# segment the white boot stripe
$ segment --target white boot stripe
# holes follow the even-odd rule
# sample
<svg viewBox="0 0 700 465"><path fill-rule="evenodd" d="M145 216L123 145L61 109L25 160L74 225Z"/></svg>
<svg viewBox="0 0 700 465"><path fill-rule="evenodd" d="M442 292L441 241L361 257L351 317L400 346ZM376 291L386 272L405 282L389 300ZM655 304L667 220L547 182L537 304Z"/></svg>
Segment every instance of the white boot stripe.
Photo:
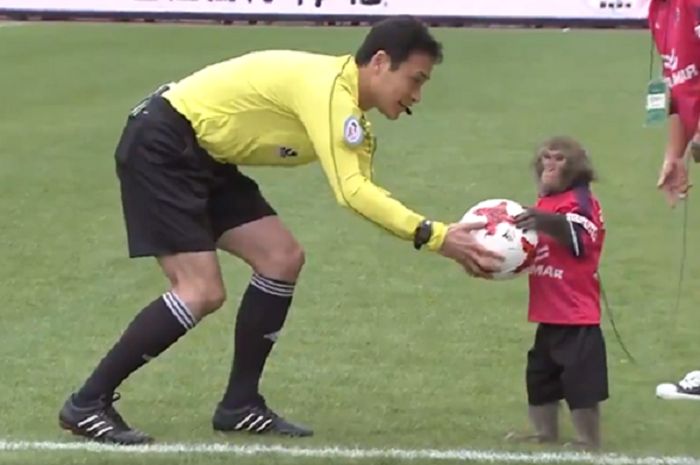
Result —
<svg viewBox="0 0 700 465"><path fill-rule="evenodd" d="M101 437L101 436L107 432L111 431L113 428L112 426L108 426L104 428L96 433L94 437L97 438Z"/></svg>
<svg viewBox="0 0 700 465"><path fill-rule="evenodd" d="M105 422L104 421L100 421L90 426L87 430L88 432L93 430L99 428L105 424Z"/></svg>
<svg viewBox="0 0 700 465"><path fill-rule="evenodd" d="M255 431L257 432L261 432L266 430L268 426L272 423L272 419L269 419L262 423L262 425Z"/></svg>
<svg viewBox="0 0 700 465"><path fill-rule="evenodd" d="M253 413L251 413L248 415L242 420L233 428L236 430L238 430L245 426L248 421L252 419L256 415Z"/></svg>
<svg viewBox="0 0 700 465"><path fill-rule="evenodd" d="M248 431L252 431L257 424L261 421L265 419L264 418L262 415L259 415L255 421L250 424L247 429Z"/></svg>
<svg viewBox="0 0 700 465"><path fill-rule="evenodd" d="M85 419L78 423L78 426L81 427L86 424L90 423L98 418L98 416L97 415L93 415Z"/></svg>

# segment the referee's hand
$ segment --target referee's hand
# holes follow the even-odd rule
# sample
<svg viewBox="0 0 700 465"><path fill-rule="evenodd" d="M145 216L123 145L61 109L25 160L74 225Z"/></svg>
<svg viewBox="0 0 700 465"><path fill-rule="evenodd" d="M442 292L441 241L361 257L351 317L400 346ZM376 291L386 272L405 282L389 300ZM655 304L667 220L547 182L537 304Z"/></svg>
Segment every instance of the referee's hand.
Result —
<svg viewBox="0 0 700 465"><path fill-rule="evenodd" d="M444 256L452 259L459 263L469 275L485 278L489 277L488 273L497 271L504 257L483 247L478 242L471 232L485 227L485 223L454 223L449 226L440 253Z"/></svg>

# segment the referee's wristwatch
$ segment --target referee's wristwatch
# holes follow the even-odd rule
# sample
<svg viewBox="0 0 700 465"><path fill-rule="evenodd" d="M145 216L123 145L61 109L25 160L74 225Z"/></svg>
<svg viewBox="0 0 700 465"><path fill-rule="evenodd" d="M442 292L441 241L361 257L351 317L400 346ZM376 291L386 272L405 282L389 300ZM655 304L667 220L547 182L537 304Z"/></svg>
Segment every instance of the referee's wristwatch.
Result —
<svg viewBox="0 0 700 465"><path fill-rule="evenodd" d="M417 227L414 233L413 244L415 249L418 250L422 247L429 242L433 234L433 225L432 221L428 220L422 220Z"/></svg>

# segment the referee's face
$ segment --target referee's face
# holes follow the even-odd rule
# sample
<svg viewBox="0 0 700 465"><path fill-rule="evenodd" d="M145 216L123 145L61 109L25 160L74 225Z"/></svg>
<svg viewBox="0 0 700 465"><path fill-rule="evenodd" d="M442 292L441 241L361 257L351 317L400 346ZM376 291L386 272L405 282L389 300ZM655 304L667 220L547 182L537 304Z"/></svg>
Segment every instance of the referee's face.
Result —
<svg viewBox="0 0 700 465"><path fill-rule="evenodd" d="M410 111L411 106L420 101L423 85L429 80L434 64L433 58L427 54L417 52L412 54L397 67L392 67L390 60L386 57L387 61L379 69L377 76L375 92L375 100L377 109L388 118L392 120L397 119L401 113Z"/></svg>

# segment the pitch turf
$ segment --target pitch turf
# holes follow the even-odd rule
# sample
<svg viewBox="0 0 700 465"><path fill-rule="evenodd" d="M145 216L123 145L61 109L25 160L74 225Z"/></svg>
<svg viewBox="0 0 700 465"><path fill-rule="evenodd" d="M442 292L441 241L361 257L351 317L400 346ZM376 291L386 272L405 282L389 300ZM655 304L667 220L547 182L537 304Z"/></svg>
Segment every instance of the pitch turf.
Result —
<svg viewBox="0 0 700 465"><path fill-rule="evenodd" d="M293 170L249 169L307 251L307 263L287 326L269 365L262 385L271 405L290 417L315 427L316 437L301 442L214 435L209 419L225 385L231 360L234 311L248 277L248 269L227 256L222 258L230 299L225 308L123 386L120 407L129 421L165 442L219 442L321 446L543 450L511 446L501 439L509 429L525 427L524 360L535 328L525 321L526 281L485 282L468 279L455 265L391 237L335 205L318 164ZM699 291L692 277L700 271L695 236L690 232L685 285L680 310L674 312L681 244L682 210L669 211L654 187L663 144L663 129L643 129L643 100L648 75L649 43L646 31L548 31L439 29L435 34L445 42L446 61L436 71L414 116L391 123L372 113L380 144L375 163L376 181L410 206L436 219L455 220L473 203L488 197L509 197L527 204L535 197L528 166L532 147L543 137L564 132L580 137L589 148L602 179L595 188L603 203L609 233L600 272L622 335L640 363L627 363L606 322L612 398L604 405L605 451L633 454L700 454L699 405L654 400L654 386L698 367ZM335 53L352 52L364 34L364 29L90 24L42 24L0 29L0 239L2 245L0 351L0 440L71 441L57 428L56 413L67 394L78 385L138 310L166 287L153 262L127 260L112 152L127 111L149 90L212 62L254 49L284 47ZM24 464L105 463L305 463L312 459L281 457L130 456L79 452L0 452L0 463ZM700 229L696 198L690 197L689 231ZM318 463L356 463L345 459L318 459ZM399 459L377 459L371 463L400 463ZM566 437L571 435L567 417L562 419Z"/></svg>

